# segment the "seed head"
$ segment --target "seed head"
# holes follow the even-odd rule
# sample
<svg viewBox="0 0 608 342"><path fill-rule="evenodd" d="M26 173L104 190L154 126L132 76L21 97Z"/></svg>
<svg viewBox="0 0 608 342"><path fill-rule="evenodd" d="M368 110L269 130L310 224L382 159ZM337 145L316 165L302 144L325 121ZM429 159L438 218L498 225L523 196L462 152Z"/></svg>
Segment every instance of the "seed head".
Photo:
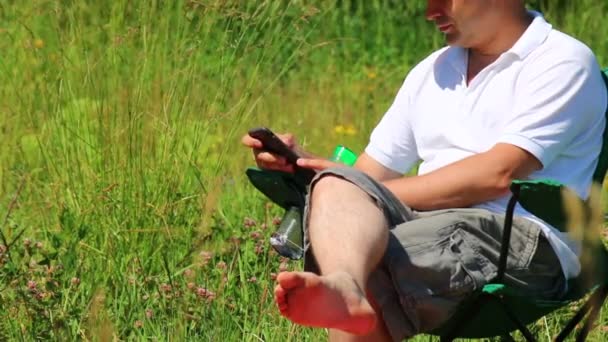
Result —
<svg viewBox="0 0 608 342"><path fill-rule="evenodd" d="M203 297L203 298L207 297L207 289L206 289L202 287L198 287L196 291L196 293L199 297Z"/></svg>
<svg viewBox="0 0 608 342"><path fill-rule="evenodd" d="M172 288L171 285L164 283L160 285L161 292L162 291L166 293L167 293L171 292Z"/></svg>
<svg viewBox="0 0 608 342"><path fill-rule="evenodd" d="M246 216L243 223L244 227L249 228L255 227L256 225L256 221L254 219L247 217Z"/></svg>
<svg viewBox="0 0 608 342"><path fill-rule="evenodd" d="M250 237L255 240L261 239L262 235L259 231L253 231L255 232L250 233Z"/></svg>
<svg viewBox="0 0 608 342"><path fill-rule="evenodd" d="M207 265L209 262L213 257L213 253L209 251L203 251L199 253L200 258L201 257L203 264L203 265Z"/></svg>
<svg viewBox="0 0 608 342"><path fill-rule="evenodd" d="M272 224L276 226L279 226L281 223L281 218L279 217L274 217L272 221Z"/></svg>
<svg viewBox="0 0 608 342"><path fill-rule="evenodd" d="M262 245L256 245L254 249L255 254L259 255L264 253L264 249Z"/></svg>

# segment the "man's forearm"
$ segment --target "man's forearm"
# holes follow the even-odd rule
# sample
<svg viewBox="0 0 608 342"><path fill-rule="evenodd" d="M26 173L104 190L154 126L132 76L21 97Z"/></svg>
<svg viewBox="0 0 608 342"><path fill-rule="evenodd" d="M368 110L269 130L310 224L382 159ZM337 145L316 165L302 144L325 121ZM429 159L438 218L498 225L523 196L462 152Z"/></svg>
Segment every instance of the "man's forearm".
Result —
<svg viewBox="0 0 608 342"><path fill-rule="evenodd" d="M419 210L433 210L450 208L465 207L500 197L508 192L507 188L498 186L494 184L482 184L473 182L472 179L458 179L454 177L442 177L439 172L420 176L405 177L384 182L384 185L400 199L404 203L410 207Z"/></svg>
<svg viewBox="0 0 608 342"><path fill-rule="evenodd" d="M405 177L384 181L383 184L397 196L402 202L411 207L420 210L431 210L460 207L466 207L483 202L495 199L508 194L511 181L515 178L525 178L535 169L540 169L540 165L517 166L511 163L516 163L523 157L507 155L493 151L472 156L446 166L424 175L411 177Z"/></svg>

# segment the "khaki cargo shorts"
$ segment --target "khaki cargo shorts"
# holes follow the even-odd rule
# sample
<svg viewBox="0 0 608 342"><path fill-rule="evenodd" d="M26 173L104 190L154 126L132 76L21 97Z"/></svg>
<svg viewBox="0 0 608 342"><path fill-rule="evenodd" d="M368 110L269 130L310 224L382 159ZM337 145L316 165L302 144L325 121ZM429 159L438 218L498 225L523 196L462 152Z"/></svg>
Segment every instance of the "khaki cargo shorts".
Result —
<svg viewBox="0 0 608 342"><path fill-rule="evenodd" d="M365 174L353 168L331 168L319 173L311 183L311 193L317 180L327 176L338 177L356 185L372 197L385 215L390 229L388 246L382 261L370 278L367 290L372 294L380 309L386 327L395 341L435 329L451 317L458 304L472 292L492 280L497 274L504 215L481 209L465 208L419 212L404 206L388 189ZM536 224L524 218L514 217L505 282L507 284L533 296L544 298L557 298L564 294L566 284L558 258ZM310 194L304 214L305 270L319 273L306 229L310 203Z"/></svg>

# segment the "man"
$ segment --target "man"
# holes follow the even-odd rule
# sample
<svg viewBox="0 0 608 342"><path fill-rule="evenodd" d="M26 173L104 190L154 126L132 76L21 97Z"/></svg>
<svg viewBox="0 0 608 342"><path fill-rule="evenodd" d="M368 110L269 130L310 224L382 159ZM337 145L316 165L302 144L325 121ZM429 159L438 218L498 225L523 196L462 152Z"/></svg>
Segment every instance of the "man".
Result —
<svg viewBox="0 0 608 342"><path fill-rule="evenodd" d="M429 0L426 15L444 33L448 46L430 55L409 73L393 104L372 133L369 144L353 168L343 168L323 159L311 157L297 160L299 166L320 170L310 186L306 217L307 255L317 263L306 262L305 269L315 272L284 272L278 275L275 299L282 315L300 325L329 328L331 341L370 341L399 340L436 328L447 320L461 301L496 276L504 213L512 179L552 178L569 186L583 198L587 197L601 145L607 99L598 64L590 50L580 42L552 28L538 13L527 12L523 0ZM577 244L567 236L521 208L516 208L506 280L510 285L534 296L558 299L566 290L566 280L580 273ZM245 135L242 142L253 149L259 167L289 171L293 168L279 157L262 151L260 142ZM416 177L401 176L418 161L422 162ZM283 141L298 149L290 135L283 135Z"/></svg>

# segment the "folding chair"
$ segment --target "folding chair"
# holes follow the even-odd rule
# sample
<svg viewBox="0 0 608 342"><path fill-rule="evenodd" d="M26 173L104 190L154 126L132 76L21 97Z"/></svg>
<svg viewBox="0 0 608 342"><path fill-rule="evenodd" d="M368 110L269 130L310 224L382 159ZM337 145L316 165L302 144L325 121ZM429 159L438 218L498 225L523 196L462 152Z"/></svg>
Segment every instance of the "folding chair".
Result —
<svg viewBox="0 0 608 342"><path fill-rule="evenodd" d="M526 326L557 309L571 304L589 295L589 297L557 336L554 341L563 341L586 316L587 318L577 336L577 341L585 340L608 294L608 253L599 236L590 241L586 240L583 249L592 255L593 263L581 265L583 269L580 276L568 281L568 293L558 300L545 300L524 296L504 283L504 279L514 211L517 203L530 212L562 231L566 230L568 218L563 206L564 186L551 180L539 180L525 181L515 180L511 186L512 196L507 206L498 272L495 280L476 291L460 305L455 314L445 324L429 333L440 336L441 341L450 341L456 338L477 338L499 336L511 338L510 332L519 329L527 341L535 341L535 337ZM288 173L250 168L246 172L252 184L274 202L287 210L286 214L279 229L271 239L271 243L280 254L295 259L303 257L301 217L298 213L304 205L306 185L302 178ZM602 184L608 168L608 128L603 133L603 145L593 178L594 182ZM608 88L608 68L601 73ZM608 122L608 108L606 114Z"/></svg>

